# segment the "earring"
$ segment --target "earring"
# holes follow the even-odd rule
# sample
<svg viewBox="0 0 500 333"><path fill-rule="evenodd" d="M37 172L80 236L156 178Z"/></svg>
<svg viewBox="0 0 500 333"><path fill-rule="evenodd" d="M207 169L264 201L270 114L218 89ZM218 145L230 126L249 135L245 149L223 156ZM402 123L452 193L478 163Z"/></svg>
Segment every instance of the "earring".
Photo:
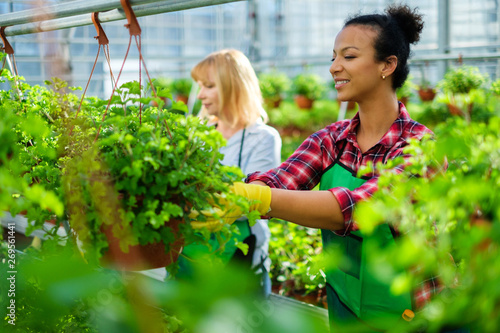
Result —
<svg viewBox="0 0 500 333"><path fill-rule="evenodd" d="M386 78L386 76L384 75L382 75L382 79L385 80Z"/></svg>

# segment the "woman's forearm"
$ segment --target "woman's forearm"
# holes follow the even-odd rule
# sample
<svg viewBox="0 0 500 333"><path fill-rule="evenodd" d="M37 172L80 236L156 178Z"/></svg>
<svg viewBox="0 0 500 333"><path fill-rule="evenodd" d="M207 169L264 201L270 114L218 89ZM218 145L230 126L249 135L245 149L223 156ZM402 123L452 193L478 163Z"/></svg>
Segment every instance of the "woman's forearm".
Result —
<svg viewBox="0 0 500 333"><path fill-rule="evenodd" d="M282 219L288 221L307 227L334 230L340 230L344 228L344 218L337 200L333 194L329 191L299 191L271 188L271 210L269 216Z"/></svg>

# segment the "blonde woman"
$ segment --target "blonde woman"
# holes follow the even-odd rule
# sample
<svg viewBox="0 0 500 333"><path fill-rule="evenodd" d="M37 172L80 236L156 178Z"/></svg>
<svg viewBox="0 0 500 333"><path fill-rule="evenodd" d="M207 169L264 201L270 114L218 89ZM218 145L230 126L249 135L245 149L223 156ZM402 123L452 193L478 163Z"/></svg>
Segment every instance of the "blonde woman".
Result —
<svg viewBox="0 0 500 333"><path fill-rule="evenodd" d="M227 141L227 145L221 148L221 152L224 156L221 164L241 167L244 174L267 170L277 167L281 161L281 139L277 130L265 124L267 120L267 116L262 104L262 98L258 80L249 60L242 52L232 49L228 49L211 53L194 67L191 72L192 77L200 86L197 98L201 100L202 106L200 116L208 119L208 122L214 125ZM243 218L235 222L241 233L240 240L244 240L249 246L249 253L245 256L231 243L226 245L226 250L221 257L224 262L235 261L247 266L263 276L264 289L267 294L270 290L268 273L270 264L268 256L268 249L270 233L266 220L258 220L254 226L250 227L248 221ZM183 249L183 254L193 260L206 254L206 248L194 246ZM181 276L189 270L189 260L181 257L180 264Z"/></svg>

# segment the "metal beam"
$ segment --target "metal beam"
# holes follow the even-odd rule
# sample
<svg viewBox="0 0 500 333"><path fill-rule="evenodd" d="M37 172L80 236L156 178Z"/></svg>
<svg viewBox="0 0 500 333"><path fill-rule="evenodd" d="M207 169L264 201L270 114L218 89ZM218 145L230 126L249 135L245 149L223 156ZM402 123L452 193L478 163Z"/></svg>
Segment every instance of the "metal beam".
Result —
<svg viewBox="0 0 500 333"><path fill-rule="evenodd" d="M96 8L85 7L88 14L83 14L78 10L81 15L77 15L34 23L28 23L10 26L5 29L5 36L11 36L29 34L33 33L51 31L93 24L90 13L98 11ZM143 5L133 5L134 12L137 17L147 16L157 14L184 10L208 6L217 5L246 0L171 0L167 1L149 0L131 0L131 4L144 3L148 3ZM99 14L99 21L102 23L126 19L125 14L120 5L114 9ZM0 22L5 25L2 21L3 17L14 15L16 13L5 14L0 16ZM105 1L93 1L92 3L98 2L100 3ZM120 1L114 0L110 0L114 3ZM58 15L62 15L61 11ZM64 11L65 15L68 13ZM26 21L31 22L32 20Z"/></svg>
<svg viewBox="0 0 500 333"><path fill-rule="evenodd" d="M442 54L450 53L451 36L450 25L450 0L439 0L437 4L438 14L438 52ZM438 76L443 77L446 72L448 68L448 62L440 62L438 70Z"/></svg>
<svg viewBox="0 0 500 333"><path fill-rule="evenodd" d="M0 15L0 26L11 26L28 23L38 22L84 14L95 12L101 12L121 8L121 4L120 0L78 0L46 6L41 6L36 8ZM129 0L132 6L162 1L165 0Z"/></svg>

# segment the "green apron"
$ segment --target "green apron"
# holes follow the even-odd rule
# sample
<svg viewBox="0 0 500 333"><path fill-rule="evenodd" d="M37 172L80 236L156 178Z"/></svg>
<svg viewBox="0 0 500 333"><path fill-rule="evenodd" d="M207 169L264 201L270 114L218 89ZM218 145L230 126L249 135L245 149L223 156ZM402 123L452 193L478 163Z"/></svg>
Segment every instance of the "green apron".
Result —
<svg viewBox="0 0 500 333"><path fill-rule="evenodd" d="M224 252L217 252L217 256L225 266L232 260L238 261L238 263L251 267L253 255L255 248L255 236L251 234L251 231L249 223L247 219L242 219L234 222L240 231L239 235L233 234L230 239L225 245ZM212 232L209 242L212 250L210 250L209 246L197 243L193 243L183 248L181 256L178 259L179 269L176 277L182 279L190 278L193 273L193 266L192 262L201 262L205 261L207 257L215 255L213 252L219 248L219 243ZM240 242L246 242L249 246L248 253L244 256L236 246L234 239L235 238Z"/></svg>
<svg viewBox="0 0 500 333"><path fill-rule="evenodd" d="M342 253L341 262L337 268L326 271L328 307L331 325L335 327L340 323L346 323L361 322L374 331L380 331L391 327L399 321L405 309L412 309L412 299L410 293L399 295L393 295L390 290L390 285L386 282L380 281L370 269L370 265L367 262L367 252L370 242L375 242L381 246L386 246L394 243L394 236L388 224L382 224L377 227L371 235L364 235L359 231L355 231L343 237L335 234L330 230L322 230L323 249L331 248ZM362 185L367 179L357 178L353 172L339 162L344 149L343 147L335 162L322 176L320 183L320 190L326 190L336 187L344 187L350 190L354 190Z"/></svg>
<svg viewBox="0 0 500 333"><path fill-rule="evenodd" d="M226 244L223 252L217 252L217 255L224 265L234 262L243 267L247 266L250 270L252 266L253 255L255 251L256 241L256 236L251 232L251 228L247 219L238 219L233 223L238 227L240 234L232 236ZM219 243L212 232L209 242L212 249L211 252L209 246L195 243L189 245L184 247L181 255L178 260L179 268L176 278L185 279L191 277L193 272L193 266L190 262L194 261L203 262L207 256L213 255L213 251L219 248ZM242 154L244 143L246 128L244 128L242 132L241 140L238 158L238 167L241 168ZM245 242L248 246L248 251L246 255L235 246L234 237L240 242Z"/></svg>

